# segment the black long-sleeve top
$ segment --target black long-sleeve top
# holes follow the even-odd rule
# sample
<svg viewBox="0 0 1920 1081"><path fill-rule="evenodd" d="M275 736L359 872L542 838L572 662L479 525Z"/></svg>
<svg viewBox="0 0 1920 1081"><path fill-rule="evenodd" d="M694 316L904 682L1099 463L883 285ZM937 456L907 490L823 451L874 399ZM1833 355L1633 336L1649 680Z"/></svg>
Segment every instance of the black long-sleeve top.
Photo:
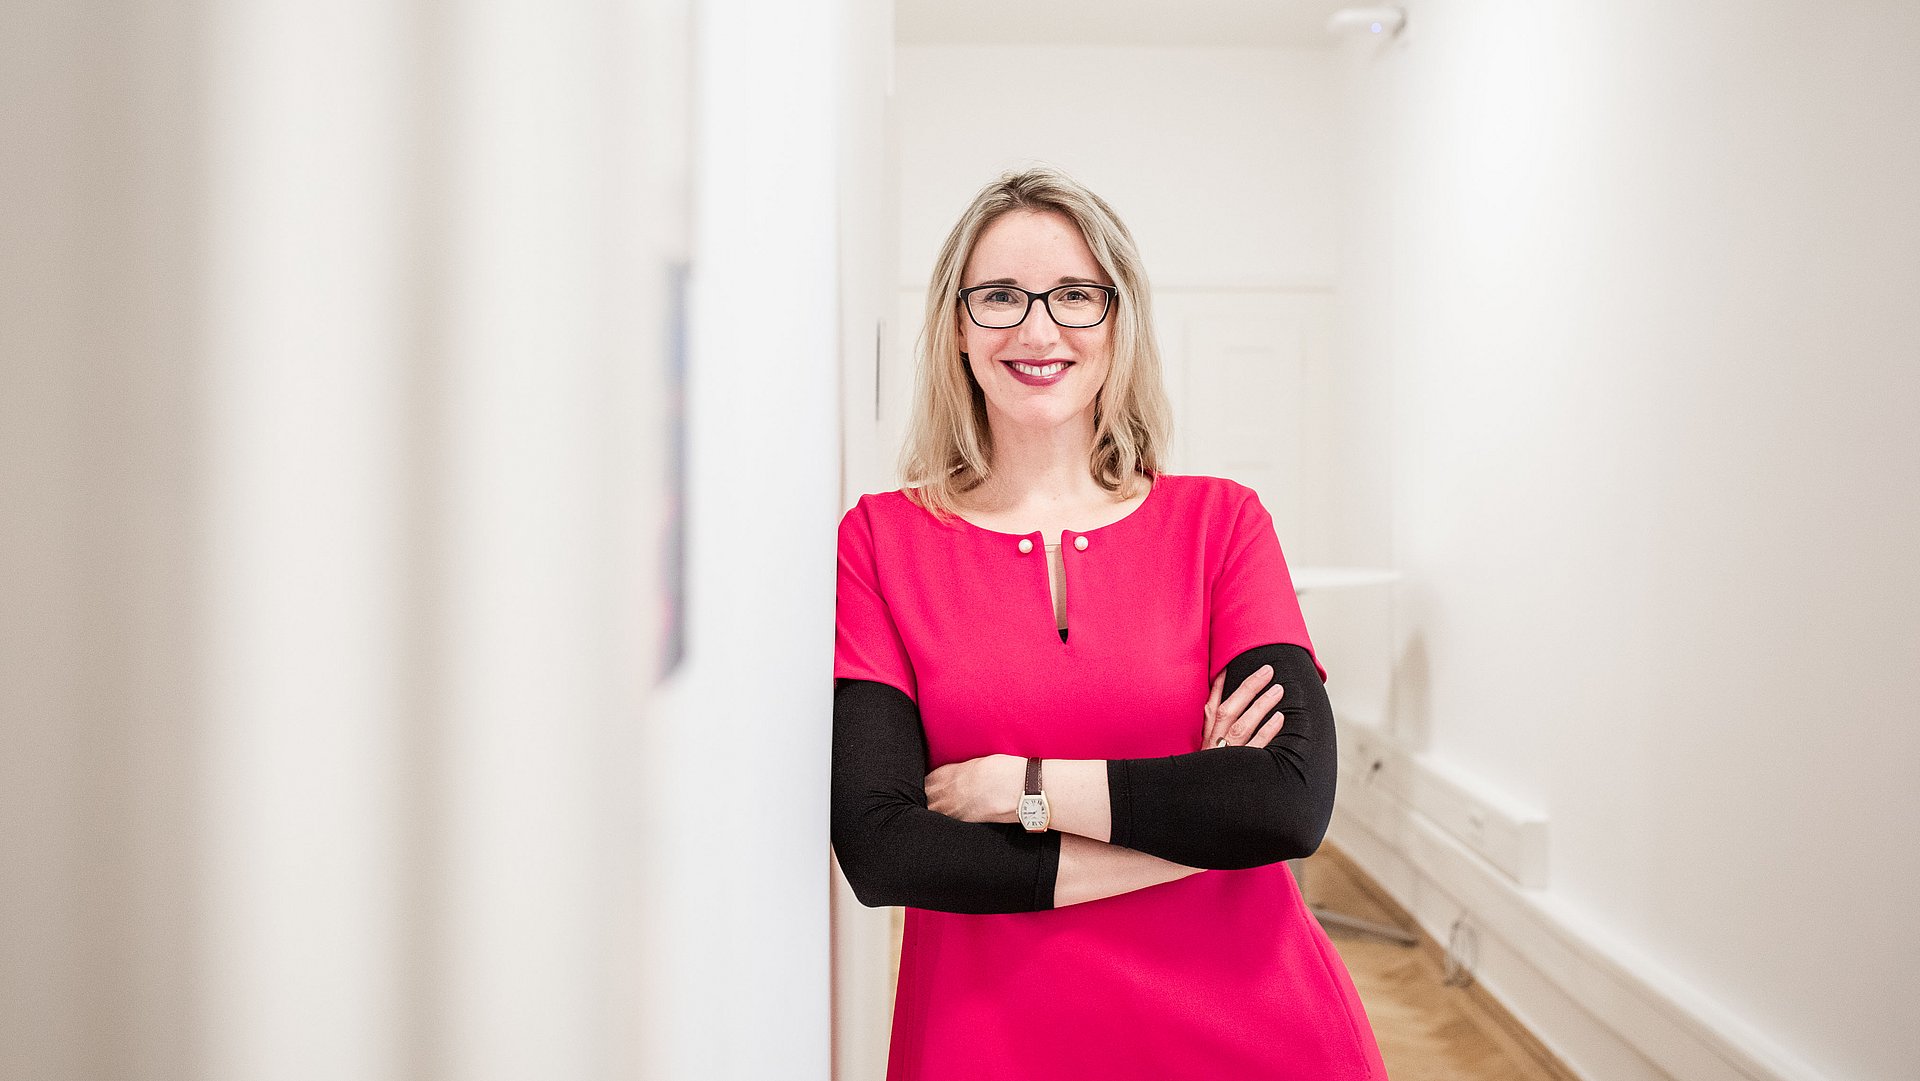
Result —
<svg viewBox="0 0 1920 1081"><path fill-rule="evenodd" d="M1060 832L1029 833L1017 823L971 823L929 810L924 785L930 762L917 705L897 688L873 681L839 678L835 686L831 791L831 839L841 866L858 899L869 908L894 904L963 914L1051 910L1059 856ZM1310 652L1297 644L1281 643L1247 649L1227 664L1223 698L1265 663L1286 691L1276 711L1285 717L1281 730L1267 747L1232 746L1161 757L1107 760L1112 842L1188 866L1213 869L1248 868L1308 855L1318 848L1332 815L1337 767L1334 716Z"/></svg>

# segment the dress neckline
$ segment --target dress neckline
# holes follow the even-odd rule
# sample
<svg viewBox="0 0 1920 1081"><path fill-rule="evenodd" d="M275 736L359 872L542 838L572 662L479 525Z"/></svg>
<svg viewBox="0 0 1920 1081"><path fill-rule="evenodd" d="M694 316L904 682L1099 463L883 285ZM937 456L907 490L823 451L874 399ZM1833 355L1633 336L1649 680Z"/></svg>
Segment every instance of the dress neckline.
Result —
<svg viewBox="0 0 1920 1081"><path fill-rule="evenodd" d="M1063 537L1096 536L1141 516L1149 507L1157 504L1157 497L1166 473L1151 479L1148 493L1139 504L1121 518L1090 530L1082 531L1068 529L1061 532ZM1044 531L1036 530L1025 533L1010 533L978 525L955 512L951 517L964 528L986 535L1010 539L1022 539L1041 536ZM1048 547L1058 547L1060 542L1046 542L1043 535L1042 542Z"/></svg>

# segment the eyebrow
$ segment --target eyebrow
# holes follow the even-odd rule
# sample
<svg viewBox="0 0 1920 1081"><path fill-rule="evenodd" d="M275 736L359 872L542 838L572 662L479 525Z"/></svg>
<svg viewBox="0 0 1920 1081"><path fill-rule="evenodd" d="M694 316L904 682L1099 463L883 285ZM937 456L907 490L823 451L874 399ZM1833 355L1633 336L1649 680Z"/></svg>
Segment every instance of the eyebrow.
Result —
<svg viewBox="0 0 1920 1081"><path fill-rule="evenodd" d="M1056 285L1065 284L1104 284L1093 279L1081 277L1063 276L1056 281ZM1010 277L987 280L976 284L983 285L1017 285L1019 281Z"/></svg>

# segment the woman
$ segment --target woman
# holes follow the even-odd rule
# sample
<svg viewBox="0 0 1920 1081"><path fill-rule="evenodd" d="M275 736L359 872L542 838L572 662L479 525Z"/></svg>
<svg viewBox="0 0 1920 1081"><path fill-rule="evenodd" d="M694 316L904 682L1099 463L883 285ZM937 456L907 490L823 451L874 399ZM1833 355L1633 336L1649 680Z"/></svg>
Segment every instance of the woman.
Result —
<svg viewBox="0 0 1920 1081"><path fill-rule="evenodd" d="M1053 169L1008 174L979 193L945 242L930 287L913 426L902 460L909 488L861 498L839 526L832 843L862 904L907 906L888 1081L1035 1079L1385 1079L1373 1034L1347 973L1281 862L1316 850L1331 814L1335 773L1335 724L1271 519L1253 491L1226 479L1162 474L1170 420L1135 242L1105 202Z"/></svg>

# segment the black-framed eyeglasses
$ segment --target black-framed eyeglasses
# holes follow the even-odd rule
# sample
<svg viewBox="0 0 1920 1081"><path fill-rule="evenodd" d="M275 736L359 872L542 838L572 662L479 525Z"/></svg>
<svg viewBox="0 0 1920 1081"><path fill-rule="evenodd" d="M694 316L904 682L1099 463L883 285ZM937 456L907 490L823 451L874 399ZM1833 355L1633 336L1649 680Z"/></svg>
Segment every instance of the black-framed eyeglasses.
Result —
<svg viewBox="0 0 1920 1081"><path fill-rule="evenodd" d="M1099 325L1106 317L1117 294L1117 287L1090 283L1069 283L1040 293L1005 284L981 285L959 290L957 295L974 323L985 329L1005 329L1018 326L1025 321L1035 300L1041 301L1056 324L1064 328L1082 329Z"/></svg>

